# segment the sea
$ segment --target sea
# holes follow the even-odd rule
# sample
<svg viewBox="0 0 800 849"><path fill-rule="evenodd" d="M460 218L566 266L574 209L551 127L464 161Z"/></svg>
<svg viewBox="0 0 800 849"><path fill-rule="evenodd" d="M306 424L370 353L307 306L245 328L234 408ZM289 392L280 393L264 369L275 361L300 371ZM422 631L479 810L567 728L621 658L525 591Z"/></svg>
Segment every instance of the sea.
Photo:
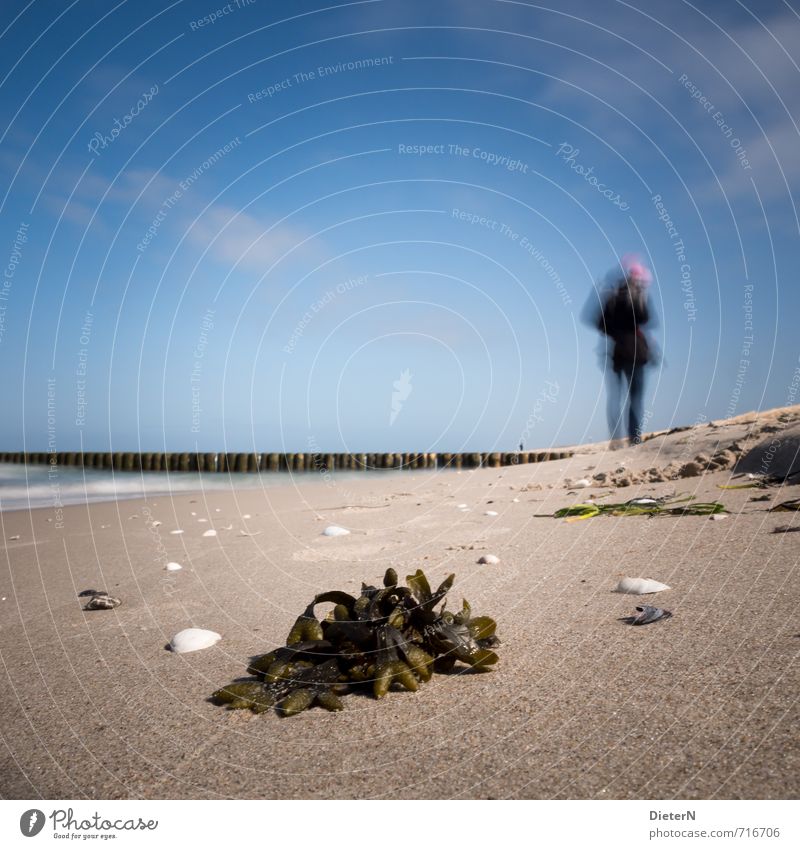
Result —
<svg viewBox="0 0 800 849"><path fill-rule="evenodd" d="M307 482L315 480L326 481L365 476L363 471L340 471L322 474L313 470L305 472L219 473L181 472L125 472L102 469L60 466L54 469L47 465L33 465L0 463L0 511L6 511L44 507L55 508L68 505L168 495L187 492L230 492L234 490L271 488L300 480ZM365 474L394 475L408 473L398 470L375 470Z"/></svg>

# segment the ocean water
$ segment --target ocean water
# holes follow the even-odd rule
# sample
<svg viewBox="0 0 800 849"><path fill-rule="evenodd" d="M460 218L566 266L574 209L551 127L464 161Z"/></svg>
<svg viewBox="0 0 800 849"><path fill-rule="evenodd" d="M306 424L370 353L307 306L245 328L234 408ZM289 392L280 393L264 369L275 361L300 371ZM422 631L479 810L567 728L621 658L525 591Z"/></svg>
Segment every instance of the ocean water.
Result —
<svg viewBox="0 0 800 849"><path fill-rule="evenodd" d="M157 496L186 492L221 491L229 492L235 489L260 489L282 485L292 481L302 480L306 482L361 477L366 473L358 471L339 471L325 476L315 471L301 472L221 473L177 472L122 472L105 469L60 466L53 470L48 465L0 464L0 511L81 504L94 502ZM402 471L382 470L367 473L383 475L408 474Z"/></svg>

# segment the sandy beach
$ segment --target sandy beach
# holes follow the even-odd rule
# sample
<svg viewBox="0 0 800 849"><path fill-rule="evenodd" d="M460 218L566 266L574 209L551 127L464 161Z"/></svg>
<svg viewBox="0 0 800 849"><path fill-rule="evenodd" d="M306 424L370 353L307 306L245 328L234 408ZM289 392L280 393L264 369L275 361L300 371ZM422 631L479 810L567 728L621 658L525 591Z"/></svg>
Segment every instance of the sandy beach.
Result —
<svg viewBox="0 0 800 849"><path fill-rule="evenodd" d="M585 445L569 460L495 469L374 474L341 481L307 477L265 491L213 492L65 507L60 528L51 509L0 513L4 542L0 618L3 687L0 795L6 798L769 798L796 798L800 789L800 747L797 740L800 641L797 512L770 512L771 505L800 496L800 478L765 489L719 489L759 472L772 444L768 472L796 457L800 434L799 406L656 435L635 449ZM358 590L362 581L377 583L390 565L403 577L421 567L434 583L455 571L451 607L466 597L477 612L497 619L500 661L492 673L438 675L416 693L390 692L383 701L352 694L339 714L313 709L291 718L225 710L206 700L213 690L244 674L248 658L282 644L292 623L314 594L329 589ZM677 493L722 502L730 513L722 520L704 516L601 516L575 523L551 517L556 509L595 498L598 503ZM191 625L219 632L223 639L207 650L178 655L164 649L173 634ZM672 587L654 596L641 597L611 592L622 575L654 578ZM621 621L642 601L670 609L674 617L638 629ZM84 612L78 592L100 588L123 600L115 610ZM347 527L351 535L331 539L320 534L330 523ZM476 563L489 552L501 559L495 566ZM164 571L169 560L184 566L177 572ZM687 464L713 467L703 475Z"/></svg>

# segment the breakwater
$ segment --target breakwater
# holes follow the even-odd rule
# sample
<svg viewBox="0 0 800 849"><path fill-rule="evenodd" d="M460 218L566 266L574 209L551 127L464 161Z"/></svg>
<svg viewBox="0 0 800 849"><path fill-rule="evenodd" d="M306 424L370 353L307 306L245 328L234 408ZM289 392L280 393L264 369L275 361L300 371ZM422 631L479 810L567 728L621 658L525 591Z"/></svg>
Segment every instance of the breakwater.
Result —
<svg viewBox="0 0 800 849"><path fill-rule="evenodd" d="M440 453L282 453L102 452L0 452L0 462L33 465L77 466L124 471L228 472L245 473L292 471L311 471L326 472L338 470L367 471L386 469L417 469L498 467L562 459L572 456L572 451L547 451Z"/></svg>

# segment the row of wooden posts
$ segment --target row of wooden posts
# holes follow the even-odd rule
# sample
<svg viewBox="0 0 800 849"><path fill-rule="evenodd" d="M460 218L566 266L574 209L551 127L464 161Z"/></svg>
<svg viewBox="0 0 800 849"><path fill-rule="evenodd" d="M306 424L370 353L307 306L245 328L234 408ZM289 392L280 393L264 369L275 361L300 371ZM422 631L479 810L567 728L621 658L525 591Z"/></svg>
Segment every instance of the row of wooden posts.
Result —
<svg viewBox="0 0 800 849"><path fill-rule="evenodd" d="M251 453L65 452L0 452L0 463L48 464L55 466L78 466L129 471L235 472L284 471L313 471L397 469L497 467L566 458L572 455L567 451L523 451L521 452L459 453Z"/></svg>

